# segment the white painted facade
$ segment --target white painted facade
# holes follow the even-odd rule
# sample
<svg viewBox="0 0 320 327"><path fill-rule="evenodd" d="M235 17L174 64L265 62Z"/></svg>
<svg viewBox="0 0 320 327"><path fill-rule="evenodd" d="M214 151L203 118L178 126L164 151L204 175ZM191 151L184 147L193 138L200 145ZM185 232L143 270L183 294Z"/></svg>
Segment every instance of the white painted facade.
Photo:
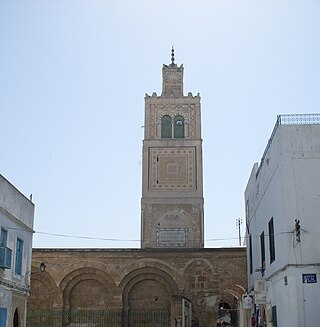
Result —
<svg viewBox="0 0 320 327"><path fill-rule="evenodd" d="M256 308L252 313L263 326L300 327L312 327L319 326L320 316L320 225L319 221L320 207L320 114L311 115L280 115L278 119L260 164L254 164L245 192L247 235L248 284L249 289L255 296ZM297 236L295 219L300 220L300 242ZM261 262L264 254L260 244L264 239L265 253L265 263ZM274 238L274 252L272 248L272 234ZM265 292L260 288L265 285ZM260 326L257 321L255 326ZM257 281L263 282L258 285Z"/></svg>
<svg viewBox="0 0 320 327"><path fill-rule="evenodd" d="M28 199L3 177L0 174L0 327L15 326L23 327L26 326L26 305L30 282L33 228L34 218L34 204Z"/></svg>

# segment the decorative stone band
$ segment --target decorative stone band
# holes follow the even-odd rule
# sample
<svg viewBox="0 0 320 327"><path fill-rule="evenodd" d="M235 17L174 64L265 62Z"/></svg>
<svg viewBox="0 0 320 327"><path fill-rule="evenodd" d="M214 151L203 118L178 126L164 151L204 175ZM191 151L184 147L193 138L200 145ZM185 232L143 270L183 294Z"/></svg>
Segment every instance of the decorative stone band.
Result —
<svg viewBox="0 0 320 327"><path fill-rule="evenodd" d="M18 284L18 283L0 278L0 285L3 286L9 290L13 290L18 292L26 296L30 295L29 294L29 287L26 287Z"/></svg>

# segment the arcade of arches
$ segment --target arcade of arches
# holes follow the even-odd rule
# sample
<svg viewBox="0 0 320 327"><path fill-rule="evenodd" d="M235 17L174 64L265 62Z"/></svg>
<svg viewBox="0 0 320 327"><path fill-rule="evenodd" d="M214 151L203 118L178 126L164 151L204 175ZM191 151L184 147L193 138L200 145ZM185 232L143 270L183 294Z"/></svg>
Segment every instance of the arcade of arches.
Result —
<svg viewBox="0 0 320 327"><path fill-rule="evenodd" d="M203 248L201 249L117 249L113 250L95 249L34 249L33 254L30 296L28 302L28 310L64 311L69 310L139 311L168 312L171 327L178 326L177 322L181 314L182 298L190 302L192 321L189 326L198 327L217 326L217 322L221 314L221 305L236 312L239 306L242 292L242 288L246 288L246 257L245 248ZM39 265L43 260L46 264L45 272L40 272ZM237 315L233 314L233 324L237 327Z"/></svg>

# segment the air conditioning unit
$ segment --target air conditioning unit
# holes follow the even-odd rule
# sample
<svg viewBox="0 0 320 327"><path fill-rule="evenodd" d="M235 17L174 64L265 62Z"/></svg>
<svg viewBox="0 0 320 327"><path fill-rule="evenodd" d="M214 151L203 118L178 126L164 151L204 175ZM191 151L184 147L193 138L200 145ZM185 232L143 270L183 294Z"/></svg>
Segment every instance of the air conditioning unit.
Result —
<svg viewBox="0 0 320 327"><path fill-rule="evenodd" d="M5 246L0 246L0 268L5 269L9 269L11 268L11 264L12 250L9 248Z"/></svg>

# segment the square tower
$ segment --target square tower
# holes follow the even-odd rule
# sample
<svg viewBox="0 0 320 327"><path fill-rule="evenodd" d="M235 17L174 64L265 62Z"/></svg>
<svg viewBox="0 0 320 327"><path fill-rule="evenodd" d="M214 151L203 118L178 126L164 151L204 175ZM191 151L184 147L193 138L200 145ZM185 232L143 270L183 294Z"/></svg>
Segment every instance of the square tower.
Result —
<svg viewBox="0 0 320 327"><path fill-rule="evenodd" d="M200 248L204 246L203 205L202 147L200 105L200 95L194 96L189 91L188 96L183 96L183 64L179 68L174 61L174 50L172 50L172 64L162 66L162 93L160 97L155 93L145 96L145 129L143 145L142 189L141 210L141 248Z"/></svg>

